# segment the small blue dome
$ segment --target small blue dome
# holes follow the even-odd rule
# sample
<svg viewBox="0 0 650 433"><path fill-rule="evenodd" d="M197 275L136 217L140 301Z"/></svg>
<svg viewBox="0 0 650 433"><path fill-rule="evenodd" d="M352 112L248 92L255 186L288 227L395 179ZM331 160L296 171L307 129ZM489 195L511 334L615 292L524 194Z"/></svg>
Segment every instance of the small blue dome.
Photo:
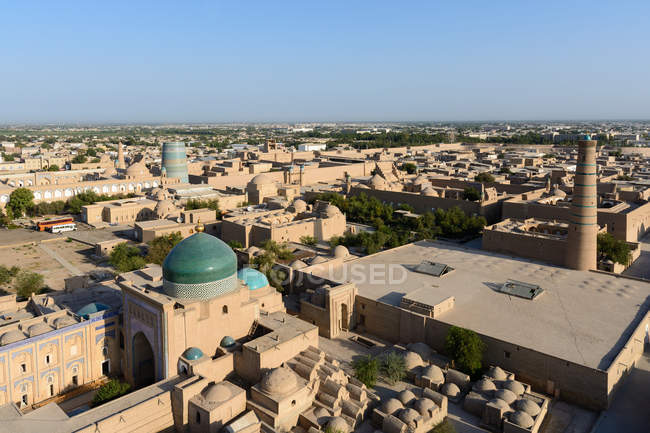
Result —
<svg viewBox="0 0 650 433"><path fill-rule="evenodd" d="M200 359L204 355L201 349L194 347L190 347L183 352L182 356L188 360L195 360Z"/></svg>
<svg viewBox="0 0 650 433"><path fill-rule="evenodd" d="M252 268L243 268L238 271L237 275L238 279L243 280L248 286L249 290L256 290L260 288L268 286L269 282L264 274Z"/></svg>
<svg viewBox="0 0 650 433"><path fill-rule="evenodd" d="M110 308L109 306L102 303L97 302L93 302L85 305L76 312L77 315L86 318L90 315L102 311L109 310Z"/></svg>
<svg viewBox="0 0 650 433"><path fill-rule="evenodd" d="M587 135L584 135L583 139L588 141L592 139L591 138L590 134L585 134Z"/></svg>
<svg viewBox="0 0 650 433"><path fill-rule="evenodd" d="M234 346L236 343L233 337L229 336L224 336L220 343L221 348L222 347L227 348Z"/></svg>

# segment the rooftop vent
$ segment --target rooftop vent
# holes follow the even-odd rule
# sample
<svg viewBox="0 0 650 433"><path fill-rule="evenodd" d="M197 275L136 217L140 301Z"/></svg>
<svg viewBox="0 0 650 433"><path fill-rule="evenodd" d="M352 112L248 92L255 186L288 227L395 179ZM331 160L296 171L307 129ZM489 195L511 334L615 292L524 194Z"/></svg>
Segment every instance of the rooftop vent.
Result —
<svg viewBox="0 0 650 433"><path fill-rule="evenodd" d="M413 271L438 277L440 277L454 270L455 269L443 263L439 263L428 261L423 261L414 267Z"/></svg>
<svg viewBox="0 0 650 433"><path fill-rule="evenodd" d="M497 290L506 294L523 298L530 300L534 299L538 296L543 293L544 290L538 285L523 282L509 279Z"/></svg>

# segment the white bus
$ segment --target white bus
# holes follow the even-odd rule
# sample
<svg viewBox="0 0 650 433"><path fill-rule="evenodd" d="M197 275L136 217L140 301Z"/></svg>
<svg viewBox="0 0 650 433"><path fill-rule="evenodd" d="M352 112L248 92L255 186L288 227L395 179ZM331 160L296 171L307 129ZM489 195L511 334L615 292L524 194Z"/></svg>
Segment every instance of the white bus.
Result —
<svg viewBox="0 0 650 433"><path fill-rule="evenodd" d="M52 226L50 229L51 233L55 233L54 234L77 230L76 224L74 223L65 223L67 224L63 224Z"/></svg>

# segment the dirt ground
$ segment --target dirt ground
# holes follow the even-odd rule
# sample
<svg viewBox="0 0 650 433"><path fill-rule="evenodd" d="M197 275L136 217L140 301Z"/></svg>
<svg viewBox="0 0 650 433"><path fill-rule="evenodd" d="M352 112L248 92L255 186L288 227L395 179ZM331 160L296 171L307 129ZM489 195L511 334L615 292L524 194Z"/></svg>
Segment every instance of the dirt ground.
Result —
<svg viewBox="0 0 650 433"><path fill-rule="evenodd" d="M33 245L29 244L21 246L0 249L0 264L10 267L18 266L22 269L43 274L46 286L53 290L62 290L64 286L64 278L100 269L106 270L111 269L105 264L96 264L92 259L93 248L84 243L62 239L56 241ZM14 293L14 289L11 284L3 288L10 293Z"/></svg>

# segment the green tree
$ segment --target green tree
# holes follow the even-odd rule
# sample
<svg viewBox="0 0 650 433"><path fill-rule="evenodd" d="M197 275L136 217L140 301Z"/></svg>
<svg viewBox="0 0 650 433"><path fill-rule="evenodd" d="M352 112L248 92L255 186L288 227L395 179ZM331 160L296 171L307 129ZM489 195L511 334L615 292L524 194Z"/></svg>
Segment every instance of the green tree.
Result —
<svg viewBox="0 0 650 433"><path fill-rule="evenodd" d="M504 174L512 174L512 171L507 167L501 167L499 171L499 173Z"/></svg>
<svg viewBox="0 0 650 433"><path fill-rule="evenodd" d="M474 201L479 201L481 198L481 193L475 188L470 186L470 187L465 188L463 192L463 197L465 200Z"/></svg>
<svg viewBox="0 0 650 433"><path fill-rule="evenodd" d="M474 180L477 182L486 183L491 183L495 182L495 180L494 176L489 173L485 172L484 172L477 175L476 175Z"/></svg>
<svg viewBox="0 0 650 433"><path fill-rule="evenodd" d="M401 355L395 352L390 352L384 356L382 360L382 374L386 379L389 384L395 384L402 380L406 375L406 367L404 359Z"/></svg>
<svg viewBox="0 0 650 433"><path fill-rule="evenodd" d="M355 377L363 383L370 388L374 387L377 381L379 370L379 364L377 359L369 355L359 358L353 361L353 367L355 371Z"/></svg>
<svg viewBox="0 0 650 433"><path fill-rule="evenodd" d="M60 169L58 165L54 164L53 164L48 167L47 171L53 172L55 171L59 171Z"/></svg>
<svg viewBox="0 0 650 433"><path fill-rule="evenodd" d="M317 242L317 240L316 238L312 236L307 235L305 236L300 237L300 242L306 245L314 246Z"/></svg>
<svg viewBox="0 0 650 433"><path fill-rule="evenodd" d="M409 174L413 174L416 173L417 169L417 167L414 163L408 162L401 165L400 170L405 171Z"/></svg>
<svg viewBox="0 0 650 433"><path fill-rule="evenodd" d="M205 200L193 199L189 199L184 206L186 210L203 209L207 208L208 209L216 210L219 214L219 203L218 199Z"/></svg>
<svg viewBox="0 0 650 433"><path fill-rule="evenodd" d="M78 164L82 164L87 162L87 156L82 154L78 154L70 161L73 163Z"/></svg>
<svg viewBox="0 0 650 433"><path fill-rule="evenodd" d="M96 157L97 155L97 151L93 148L88 148L85 153L86 153L87 156Z"/></svg>
<svg viewBox="0 0 650 433"><path fill-rule="evenodd" d="M4 212L3 209L0 209L0 227L9 227L11 224L12 218L8 215L11 213L11 209L7 209L7 213Z"/></svg>
<svg viewBox="0 0 650 433"><path fill-rule="evenodd" d="M122 382L116 379L111 379L110 381L103 385L98 389L93 397L91 404L94 408L95 407L120 397L126 394L130 391L131 387L129 383Z"/></svg>
<svg viewBox="0 0 650 433"><path fill-rule="evenodd" d="M146 265L145 259L141 256L140 251L137 247L132 246L125 242L117 245L110 254L109 263L122 273L140 269Z"/></svg>
<svg viewBox="0 0 650 433"><path fill-rule="evenodd" d="M626 265L631 261L631 250L629 244L625 241L616 239L611 233L601 233L597 235L597 246L598 254L601 259L608 259L619 264Z"/></svg>
<svg viewBox="0 0 650 433"><path fill-rule="evenodd" d="M445 340L445 349L448 355L453 359L455 366L468 375L472 376L480 372L482 365L482 360L485 349L485 345L478 335L473 331L459 327L452 326L449 330Z"/></svg>
<svg viewBox="0 0 650 433"><path fill-rule="evenodd" d="M28 209L30 209L33 205L33 200L34 196L31 190L22 187L14 190L10 195L9 201L7 206L11 211L14 217L22 217Z"/></svg>
<svg viewBox="0 0 650 433"><path fill-rule="evenodd" d="M31 271L23 270L16 275L15 280L15 285L16 291L19 296L27 298L31 296L32 293L37 294L44 288L44 279L43 275Z"/></svg>
<svg viewBox="0 0 650 433"><path fill-rule="evenodd" d="M4 161L11 162L15 160L15 155L7 153L4 153L2 158Z"/></svg>
<svg viewBox="0 0 650 433"><path fill-rule="evenodd" d="M183 238L180 232L176 232L170 234L157 237L148 243L149 246L146 258L147 263L155 263L161 265L166 257L174 246L176 246Z"/></svg>
<svg viewBox="0 0 650 433"><path fill-rule="evenodd" d="M233 249L239 249L243 248L243 244L240 242L236 240L232 240L228 242L228 245Z"/></svg>

